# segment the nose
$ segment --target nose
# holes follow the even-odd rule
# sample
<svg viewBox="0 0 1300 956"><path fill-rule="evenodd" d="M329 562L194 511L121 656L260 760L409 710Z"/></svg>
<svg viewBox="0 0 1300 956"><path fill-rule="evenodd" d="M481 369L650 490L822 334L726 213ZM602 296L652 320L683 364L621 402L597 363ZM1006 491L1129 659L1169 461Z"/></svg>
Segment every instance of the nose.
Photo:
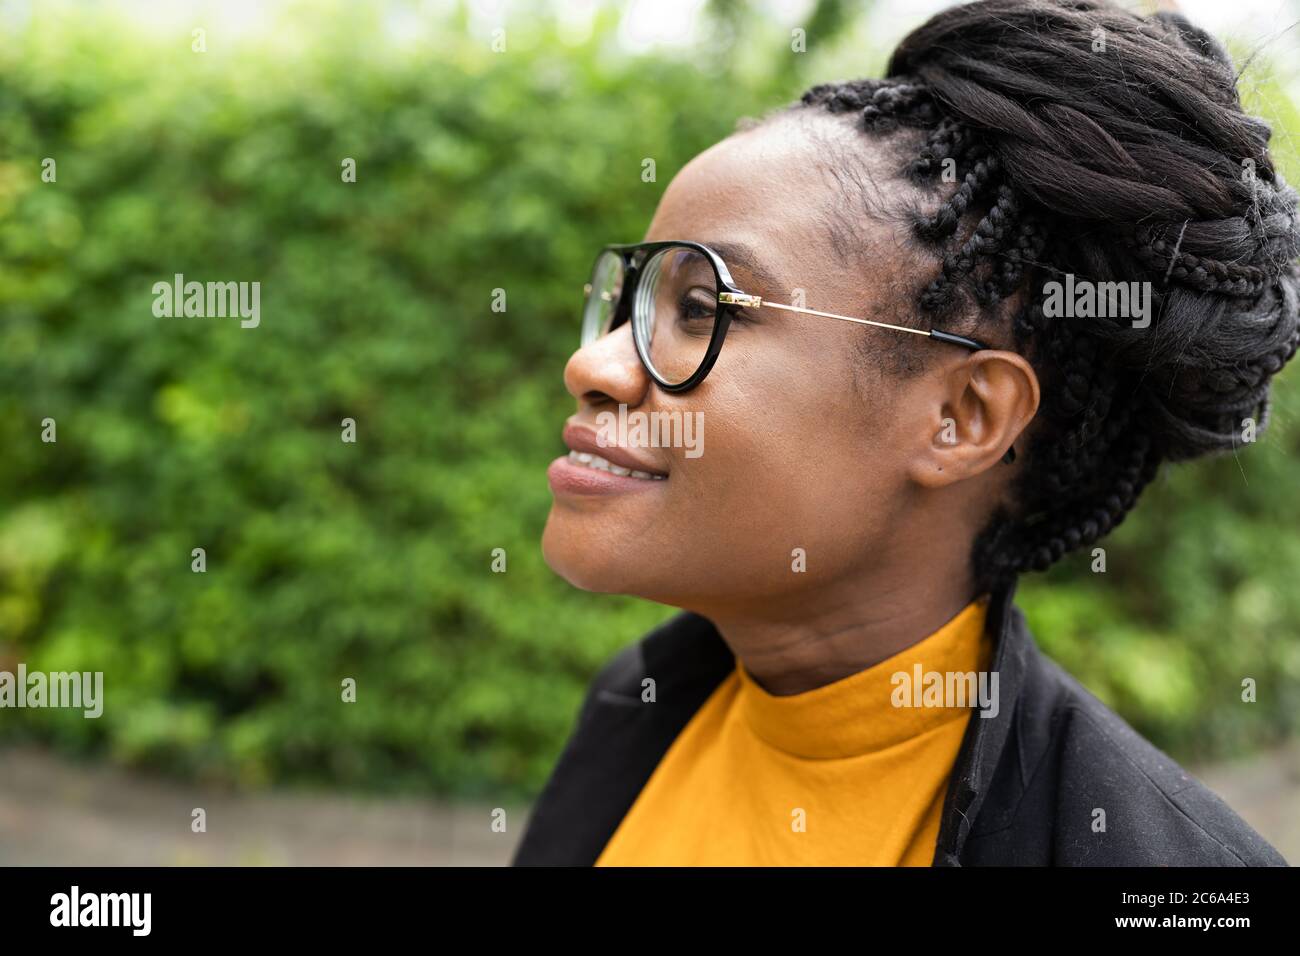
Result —
<svg viewBox="0 0 1300 956"><path fill-rule="evenodd" d="M627 322L614 330L582 347L571 356L564 369L564 379L567 390L582 403L590 405L613 404L624 404L630 407L638 406L644 401L652 381L638 357L632 336L631 323Z"/></svg>

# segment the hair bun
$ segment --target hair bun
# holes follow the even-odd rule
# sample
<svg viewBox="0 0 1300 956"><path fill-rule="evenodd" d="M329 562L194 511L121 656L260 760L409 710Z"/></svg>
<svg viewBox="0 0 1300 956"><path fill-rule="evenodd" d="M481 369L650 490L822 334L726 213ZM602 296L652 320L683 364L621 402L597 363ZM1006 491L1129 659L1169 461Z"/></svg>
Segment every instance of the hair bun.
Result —
<svg viewBox="0 0 1300 956"><path fill-rule="evenodd" d="M907 77L909 90L924 86L944 120L979 137L1006 182L1047 225L1052 271L1073 272L1081 279L1151 283L1150 326L1137 327L1127 320L1091 320L1071 335L1097 338L1109 362L1151 398L1152 436L1164 457L1183 458L1239 445L1245 419L1265 424L1269 379L1295 354L1298 334L1296 257L1300 252L1297 194L1276 171L1268 151L1269 124L1242 112L1231 57L1219 42L1175 12L1142 17L1094 0L984 0L941 13L904 39L890 60L890 73ZM1029 322L1050 335L1049 323L1040 317Z"/></svg>

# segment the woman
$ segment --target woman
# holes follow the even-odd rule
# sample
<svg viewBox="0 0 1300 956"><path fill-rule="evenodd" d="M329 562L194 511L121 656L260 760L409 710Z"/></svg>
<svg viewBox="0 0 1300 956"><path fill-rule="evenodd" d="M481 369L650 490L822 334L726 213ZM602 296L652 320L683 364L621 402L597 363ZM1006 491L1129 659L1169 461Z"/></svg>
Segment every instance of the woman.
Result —
<svg viewBox="0 0 1300 956"><path fill-rule="evenodd" d="M542 542L549 565L578 588L642 596L686 611L617 655L597 676L517 853L517 864L1278 865L1286 862L1230 809L1038 652L1012 599L1017 576L1093 546L1121 521L1162 463L1234 448L1267 419L1269 380L1297 350L1297 197L1272 168L1267 124L1242 112L1229 59L1219 44L1178 15L1137 16L1098 2L988 0L939 14L900 43L883 79L825 85L697 156L667 188L643 244L604 250L589 286L582 346L564 372L579 409L563 431L570 453L550 466L554 503ZM703 425L686 448L684 422Z"/></svg>

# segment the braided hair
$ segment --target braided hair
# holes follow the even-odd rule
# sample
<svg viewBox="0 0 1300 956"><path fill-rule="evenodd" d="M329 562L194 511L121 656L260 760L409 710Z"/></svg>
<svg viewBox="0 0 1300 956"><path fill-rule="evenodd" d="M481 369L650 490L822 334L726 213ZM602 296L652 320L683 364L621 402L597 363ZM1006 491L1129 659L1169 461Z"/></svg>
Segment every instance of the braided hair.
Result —
<svg viewBox="0 0 1300 956"><path fill-rule="evenodd" d="M1026 434L1023 463L1009 495L1015 506L1000 505L976 539L971 561L978 584L987 588L1026 570L1044 570L1073 550L1089 546L1120 524L1161 464L1236 447L1249 420L1261 431L1267 426L1270 381L1300 345L1297 198L1269 159L1270 126L1242 111L1230 57L1214 39L1175 13L1142 17L1095 0L983 0L939 14L905 38L891 56L886 78L814 86L791 109L855 115L865 131L882 136L907 127L900 173L927 197L945 196L937 209L918 200L910 224L916 239L939 259L937 271L917 288L917 310L924 319L1000 327L1034 366L1044 389L1038 420ZM1069 274L1091 282L1150 282L1150 326L1138 327L1126 317L1064 318L1045 308L1048 284ZM940 189L944 168L961 173L955 189Z"/></svg>

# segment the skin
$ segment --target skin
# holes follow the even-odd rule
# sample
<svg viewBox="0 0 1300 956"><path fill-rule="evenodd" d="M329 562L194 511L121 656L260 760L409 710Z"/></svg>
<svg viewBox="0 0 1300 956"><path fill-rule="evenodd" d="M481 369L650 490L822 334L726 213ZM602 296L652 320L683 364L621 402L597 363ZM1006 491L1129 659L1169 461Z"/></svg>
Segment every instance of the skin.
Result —
<svg viewBox="0 0 1300 956"><path fill-rule="evenodd" d="M805 692L876 664L931 634L976 597L968 562L973 541L1019 466L1000 463L1037 411L1040 385L1028 361L1014 352L996 348L976 353L897 332L768 308L745 310L746 323L732 325L717 363L702 385L681 395L659 390L638 360L628 323L573 353L563 377L579 408L569 422L596 428L601 411L704 412L704 454L689 459L682 448L638 448L634 454L669 479L635 482L628 492L587 496L557 490L543 538L544 558L558 574L581 589L638 596L707 616L758 683L774 695ZM802 288L808 308L919 328L914 296L939 268L933 253L915 247L896 212L912 200L934 209L941 195L928 196L896 175L898 160L887 141L866 136L841 117L810 112L782 116L723 140L694 159L676 176L661 199L645 240L682 239L749 250L748 256L722 254L739 289L785 304ZM882 356L906 344L919 351L921 369L899 375ZM792 571L794 548L806 551L806 573ZM984 341L1001 342L995 328L979 327ZM849 175L865 188L843 187Z"/></svg>

